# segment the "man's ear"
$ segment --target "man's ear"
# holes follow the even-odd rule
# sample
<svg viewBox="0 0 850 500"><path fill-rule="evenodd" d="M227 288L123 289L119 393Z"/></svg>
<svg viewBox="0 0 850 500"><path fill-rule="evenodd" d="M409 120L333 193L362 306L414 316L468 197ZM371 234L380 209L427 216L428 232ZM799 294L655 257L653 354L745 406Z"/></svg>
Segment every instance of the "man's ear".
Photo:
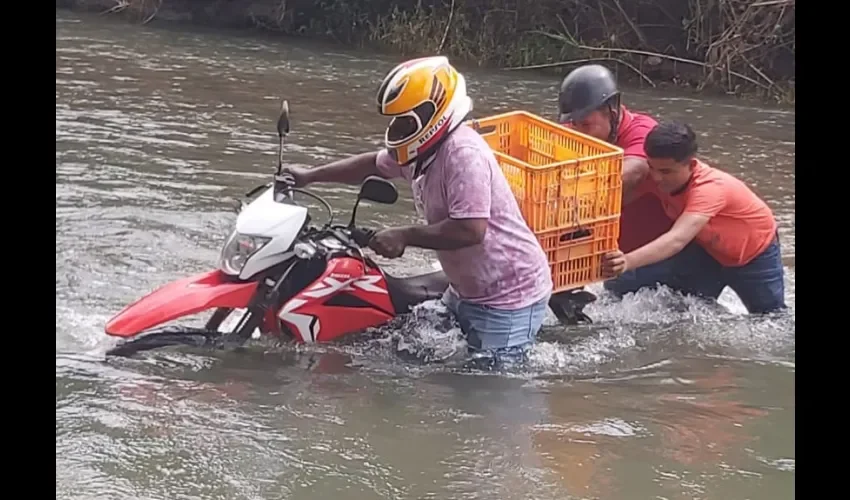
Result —
<svg viewBox="0 0 850 500"><path fill-rule="evenodd" d="M692 157L688 162L688 165L690 169L694 169L698 164L698 160L696 157Z"/></svg>

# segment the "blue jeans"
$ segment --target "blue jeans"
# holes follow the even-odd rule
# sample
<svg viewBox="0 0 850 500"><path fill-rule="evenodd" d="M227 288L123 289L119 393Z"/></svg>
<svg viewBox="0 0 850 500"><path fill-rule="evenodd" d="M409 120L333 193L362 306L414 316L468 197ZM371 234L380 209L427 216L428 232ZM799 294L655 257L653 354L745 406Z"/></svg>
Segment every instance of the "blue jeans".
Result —
<svg viewBox="0 0 850 500"><path fill-rule="evenodd" d="M548 307L549 295L529 306L515 310L498 309L494 307L463 301L450 286L443 296L443 302L454 315L467 339L468 351L474 358L493 358L497 360L516 360L523 357L536 341L536 337L542 325Z"/></svg>
<svg viewBox="0 0 850 500"><path fill-rule="evenodd" d="M765 313L785 309L784 290L784 269L781 259L781 248L777 237L761 254L744 266L738 267L722 266L697 243L693 242L688 245L679 253L668 259L655 264L627 272L613 280L606 281L603 287L619 296L645 288L655 288L659 283L686 295L693 295L716 300L727 285L739 296L749 313Z"/></svg>

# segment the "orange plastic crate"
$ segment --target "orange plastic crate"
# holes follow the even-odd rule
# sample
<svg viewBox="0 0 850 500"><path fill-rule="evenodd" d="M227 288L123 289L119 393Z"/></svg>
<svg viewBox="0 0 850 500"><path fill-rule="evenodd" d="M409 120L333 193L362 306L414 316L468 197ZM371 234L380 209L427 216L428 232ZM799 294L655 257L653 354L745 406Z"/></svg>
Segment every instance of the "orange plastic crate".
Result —
<svg viewBox="0 0 850 500"><path fill-rule="evenodd" d="M617 246L619 234L619 216L613 216L607 220L603 220L587 225L568 230L556 230L535 234L547 256L553 281L553 292L559 292L590 284L601 280L601 264L603 255Z"/></svg>
<svg viewBox="0 0 850 500"><path fill-rule="evenodd" d="M556 293L601 280L600 262L603 254L616 248L619 235L619 221L622 199L622 175L623 153L622 149L524 111L514 111L467 122L479 131L493 150L518 202L525 221L535 234L549 257ZM590 232L589 236L571 239L570 235L581 228Z"/></svg>

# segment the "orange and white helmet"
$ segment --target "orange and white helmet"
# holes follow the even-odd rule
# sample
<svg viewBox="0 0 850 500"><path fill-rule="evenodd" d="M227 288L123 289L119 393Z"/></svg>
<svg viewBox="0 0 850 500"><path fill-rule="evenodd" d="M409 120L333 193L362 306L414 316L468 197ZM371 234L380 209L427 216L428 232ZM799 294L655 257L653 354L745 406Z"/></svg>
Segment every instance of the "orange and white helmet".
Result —
<svg viewBox="0 0 850 500"><path fill-rule="evenodd" d="M425 158L441 139L460 125L472 109L472 101L467 95L465 79L449 62L443 55L415 59L399 64L387 74L380 86L377 95L378 110L383 116L392 116L385 133L385 144L391 156L401 165L408 165L420 158Z"/></svg>

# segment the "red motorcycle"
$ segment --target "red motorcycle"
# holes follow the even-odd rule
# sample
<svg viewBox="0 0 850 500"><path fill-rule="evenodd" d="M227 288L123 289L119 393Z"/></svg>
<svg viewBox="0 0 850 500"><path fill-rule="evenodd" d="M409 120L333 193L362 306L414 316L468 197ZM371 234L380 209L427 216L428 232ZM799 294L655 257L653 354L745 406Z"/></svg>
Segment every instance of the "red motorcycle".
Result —
<svg viewBox="0 0 850 500"><path fill-rule="evenodd" d="M139 351L174 345L205 346L241 345L257 331L262 335L271 335L306 343L330 342L348 334L384 324L421 302L441 297L449 283L442 270L402 279L388 275L363 252L375 231L355 226L356 210L362 200L385 204L394 204L399 195L391 182L373 175L362 183L348 225L334 224L333 208L320 196L307 190L292 187L292 178L281 174L283 146L289 130L289 106L284 100L278 124L280 143L278 170L272 183L257 187L245 196L250 197L263 188L268 189L240 210L234 229L221 250L218 268L167 284L126 307L107 322L106 334L123 339L107 354L129 355ZM317 199L328 211L328 221L320 226L312 225L308 207L295 203L293 196L297 192ZM206 311L213 311L204 328L170 327L151 329L161 324ZM223 321L236 310L245 311L232 331L219 331Z"/></svg>

